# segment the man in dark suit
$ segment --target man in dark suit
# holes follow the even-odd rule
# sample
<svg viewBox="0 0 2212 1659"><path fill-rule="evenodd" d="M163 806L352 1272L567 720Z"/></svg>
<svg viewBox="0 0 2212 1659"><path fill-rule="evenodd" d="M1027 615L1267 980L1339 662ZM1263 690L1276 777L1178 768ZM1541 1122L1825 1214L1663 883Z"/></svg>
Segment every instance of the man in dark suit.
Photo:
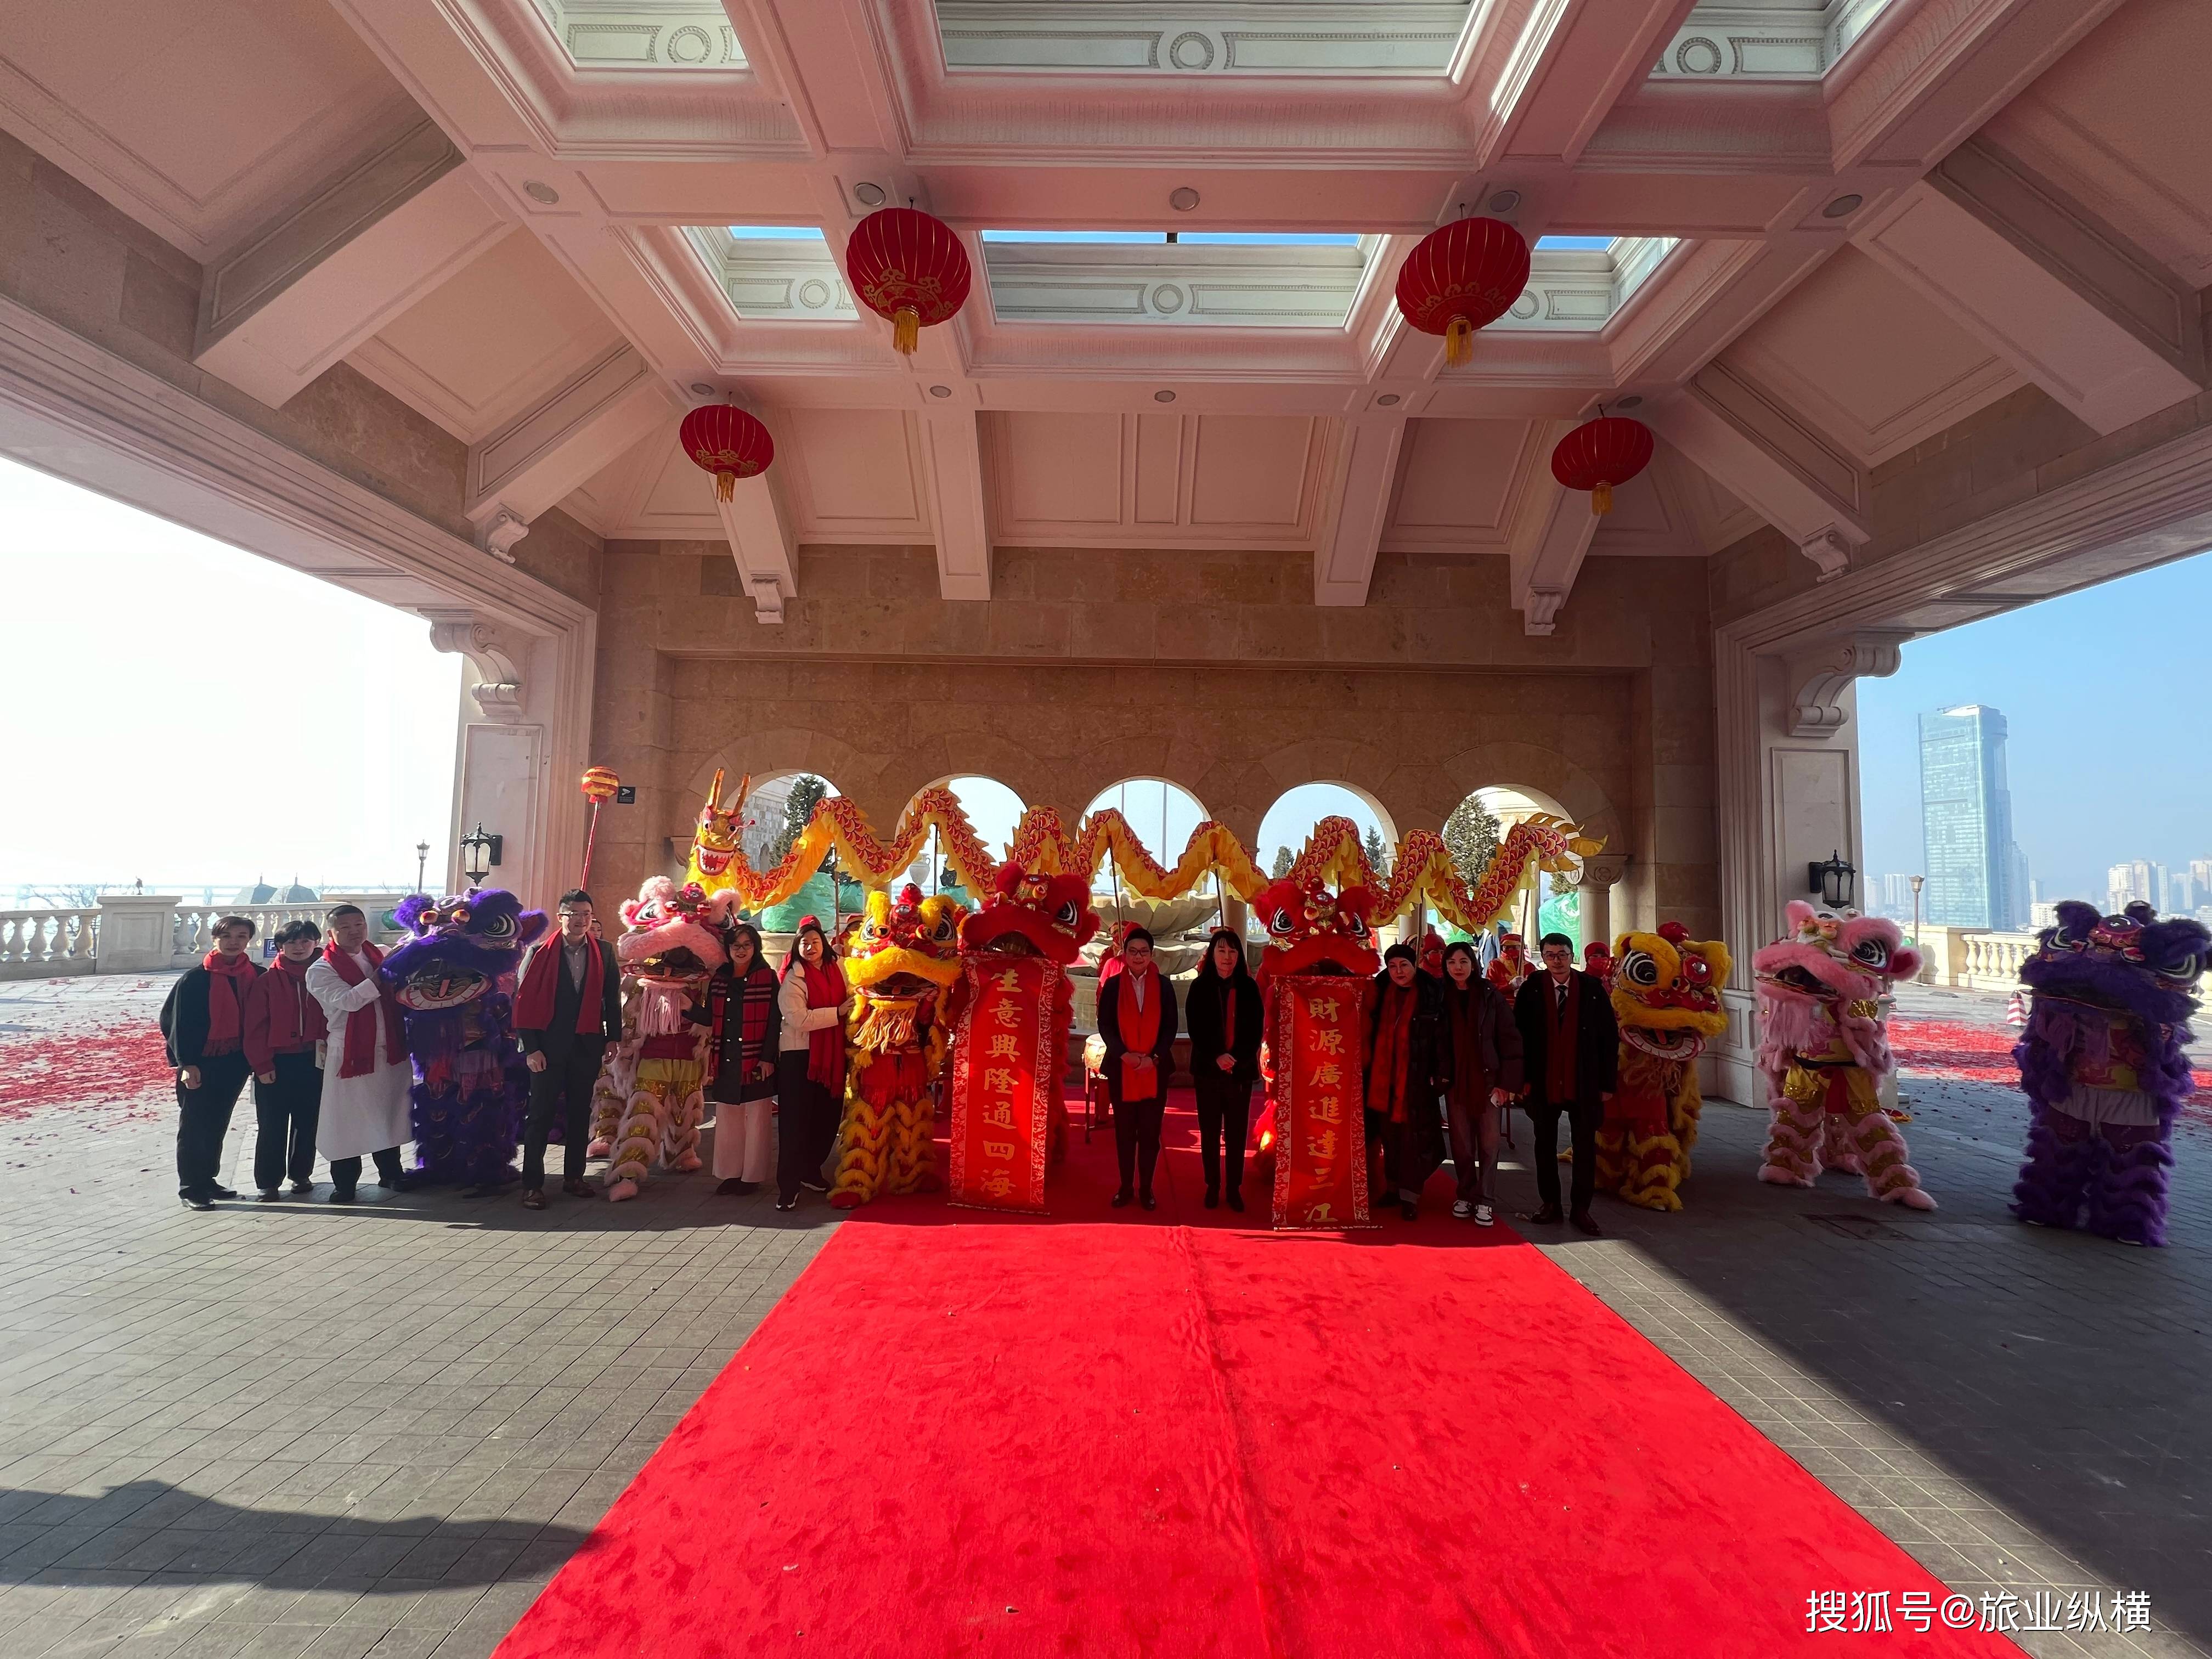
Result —
<svg viewBox="0 0 2212 1659"><path fill-rule="evenodd" d="M219 1184L222 1150L236 1102L252 1073L244 1048L245 1012L253 984L262 970L246 954L256 927L246 916L219 917L211 931L216 947L175 982L160 1015L179 1107L176 1157L181 1201L195 1211L212 1210L216 1199L235 1199L236 1192Z"/></svg>
<svg viewBox="0 0 2212 1659"><path fill-rule="evenodd" d="M1110 1203L1122 1208L1134 1200L1148 1211L1154 1209L1153 1178L1159 1153L1167 1083L1173 1068L1172 1048L1176 1034L1177 1012L1173 991L1152 959L1152 939L1147 929L1130 927L1121 954L1122 971L1103 983L1098 994L1098 1030L1105 1048L1104 1071L1112 1105L1121 1184Z"/></svg>
<svg viewBox="0 0 2212 1659"><path fill-rule="evenodd" d="M544 1155L550 1126L557 1111L563 1123L564 1193L580 1197L594 1195L584 1177L591 1103L605 1046L621 1036L620 974L611 946L593 934L593 904L588 893L580 889L563 893L558 905L559 932L534 947L524 964L515 1002L515 1029L532 1077L525 1141L523 1206L544 1209Z"/></svg>
<svg viewBox="0 0 2212 1659"><path fill-rule="evenodd" d="M1540 939L1544 970L1524 980L1515 1000L1515 1015L1524 1049L1525 1104L1534 1131L1531 1152L1542 1207L1521 1218L1535 1223L1557 1224L1562 1219L1557 1162L1558 1127L1562 1112L1568 1116L1572 1151L1571 1223L1586 1236L1601 1236L1601 1230L1589 1212L1594 1188L1596 1133L1615 1089L1618 1066L1618 1028L1609 1000L1599 981L1574 967L1575 946L1565 935L1553 933Z"/></svg>

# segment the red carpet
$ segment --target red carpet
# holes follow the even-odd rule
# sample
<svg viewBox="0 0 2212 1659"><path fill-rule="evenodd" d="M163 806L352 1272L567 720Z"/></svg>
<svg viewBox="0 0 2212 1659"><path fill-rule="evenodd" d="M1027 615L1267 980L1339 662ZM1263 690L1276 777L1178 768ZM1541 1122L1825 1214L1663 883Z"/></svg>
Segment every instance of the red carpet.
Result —
<svg viewBox="0 0 2212 1659"><path fill-rule="evenodd" d="M1194 1119L1172 1111L1158 1212L1109 1212L1111 1134L1097 1133L1054 1181L1052 1222L984 1217L927 1199L878 1202L841 1229L498 1650L501 1659L604 1656L1195 1655L1318 1659L1358 1655L1764 1656L1800 1648L1897 1655L2017 1654L2002 1638L1950 1632L1806 1634L1810 1592L1945 1592L1925 1571L1532 1247L1448 1218L1449 1179L1430 1188L1437 1217L1349 1236L1274 1236L1201 1208Z"/></svg>

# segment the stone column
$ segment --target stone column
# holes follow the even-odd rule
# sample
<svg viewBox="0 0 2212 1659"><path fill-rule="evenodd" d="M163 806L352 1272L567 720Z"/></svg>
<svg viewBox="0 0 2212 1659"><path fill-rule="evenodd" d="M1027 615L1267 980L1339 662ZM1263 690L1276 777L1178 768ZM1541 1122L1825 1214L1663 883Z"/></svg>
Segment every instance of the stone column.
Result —
<svg viewBox="0 0 2212 1659"><path fill-rule="evenodd" d="M100 928L95 963L96 973L137 973L168 969L172 964L175 914L181 895L106 894L99 897Z"/></svg>
<svg viewBox="0 0 2212 1659"><path fill-rule="evenodd" d="M1628 854L1601 854L1584 857L1579 876L1574 884L1581 898L1581 916L1584 943L1597 942L1610 952L1613 938L1611 919L1610 890L1621 881L1630 860Z"/></svg>

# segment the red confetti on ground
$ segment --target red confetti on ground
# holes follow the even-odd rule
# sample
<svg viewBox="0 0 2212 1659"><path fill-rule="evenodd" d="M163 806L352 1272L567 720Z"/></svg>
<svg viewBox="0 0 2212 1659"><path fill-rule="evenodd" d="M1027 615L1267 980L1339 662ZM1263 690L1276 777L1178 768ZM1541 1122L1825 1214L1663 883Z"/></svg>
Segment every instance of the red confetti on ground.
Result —
<svg viewBox="0 0 2212 1659"><path fill-rule="evenodd" d="M100 1032L37 1036L0 1042L0 1121L27 1119L36 1109L117 1101L167 1089L173 1079L159 1034Z"/></svg>
<svg viewBox="0 0 2212 1659"><path fill-rule="evenodd" d="M1986 1083L2017 1088L2020 1073L2011 1054L2019 1037L2009 1029L1896 1015L1889 1022L1890 1042L1901 1071L1945 1080ZM2196 1087L2185 1109L2188 1115L2212 1121L2212 1073L2199 1069L2193 1073Z"/></svg>

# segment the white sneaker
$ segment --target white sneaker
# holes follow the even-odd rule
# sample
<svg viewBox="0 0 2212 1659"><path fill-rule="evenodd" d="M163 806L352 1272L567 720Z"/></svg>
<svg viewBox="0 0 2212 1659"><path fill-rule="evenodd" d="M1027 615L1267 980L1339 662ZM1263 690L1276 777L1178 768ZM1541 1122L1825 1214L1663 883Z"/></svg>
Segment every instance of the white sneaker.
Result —
<svg viewBox="0 0 2212 1659"><path fill-rule="evenodd" d="M1454 1218L1463 1220L1470 1218L1473 1212L1473 1206L1469 1200L1460 1199L1454 1201L1451 1212Z"/></svg>
<svg viewBox="0 0 2212 1659"><path fill-rule="evenodd" d="M1494 1218L1492 1207L1488 1202L1480 1202L1474 1207L1474 1218L1477 1225L1486 1227L1492 1225Z"/></svg>

